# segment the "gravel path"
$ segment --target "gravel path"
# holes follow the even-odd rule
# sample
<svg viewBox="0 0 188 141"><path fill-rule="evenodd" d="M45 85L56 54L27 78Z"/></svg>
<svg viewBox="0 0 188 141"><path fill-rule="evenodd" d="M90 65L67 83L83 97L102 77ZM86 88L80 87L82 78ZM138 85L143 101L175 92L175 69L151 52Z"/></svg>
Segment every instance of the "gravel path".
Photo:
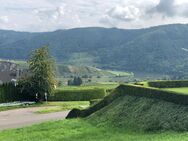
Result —
<svg viewBox="0 0 188 141"><path fill-rule="evenodd" d="M38 114L34 113L34 112L46 107L34 107L32 108L27 108L11 110L0 112L0 130L2 130L12 128L18 128L34 124L44 122L44 121L55 120L65 119L69 111L58 112L52 113L42 114Z"/></svg>

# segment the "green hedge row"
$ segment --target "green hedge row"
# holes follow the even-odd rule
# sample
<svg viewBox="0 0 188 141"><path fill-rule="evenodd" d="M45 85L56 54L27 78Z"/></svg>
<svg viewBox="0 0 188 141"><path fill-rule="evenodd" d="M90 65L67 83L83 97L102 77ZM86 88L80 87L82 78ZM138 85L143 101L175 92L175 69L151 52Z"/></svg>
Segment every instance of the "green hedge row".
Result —
<svg viewBox="0 0 188 141"><path fill-rule="evenodd" d="M20 98L20 96L17 89L13 84L9 83L10 84L6 84L0 85L0 103L7 102L18 101Z"/></svg>
<svg viewBox="0 0 188 141"><path fill-rule="evenodd" d="M188 80L183 81L179 80L175 81L152 81L148 82L148 84L150 87L163 88L168 88L183 87L188 87Z"/></svg>
<svg viewBox="0 0 188 141"><path fill-rule="evenodd" d="M106 93L104 89L88 89L86 90L56 90L54 94L55 95L50 96L49 99L49 100L54 101L89 101L93 99L101 99L105 97L106 95Z"/></svg>
<svg viewBox="0 0 188 141"><path fill-rule="evenodd" d="M119 97L128 95L133 96L141 97L152 98L166 101L171 102L176 104L187 105L188 105L188 96L174 92L167 91L158 89L159 88L154 88L138 86L137 86L129 84L125 85L121 85L114 90L110 95L106 96L103 100L89 108L84 110L73 109L68 115L67 118L84 117L86 117L90 115L100 109L109 104L117 98Z"/></svg>
<svg viewBox="0 0 188 141"><path fill-rule="evenodd" d="M188 105L188 95L181 94L176 92L174 92L163 90L156 88L152 88L139 86L131 85L121 85L117 88L119 89L119 94L122 95L138 96L141 97L153 98L162 100L175 103L176 104Z"/></svg>

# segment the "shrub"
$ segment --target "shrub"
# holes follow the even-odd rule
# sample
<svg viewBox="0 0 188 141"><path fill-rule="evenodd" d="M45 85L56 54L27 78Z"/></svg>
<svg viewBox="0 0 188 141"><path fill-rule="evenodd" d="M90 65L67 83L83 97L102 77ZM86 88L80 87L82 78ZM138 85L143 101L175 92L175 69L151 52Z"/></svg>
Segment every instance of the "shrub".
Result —
<svg viewBox="0 0 188 141"><path fill-rule="evenodd" d="M50 96L49 99L49 100L54 101L89 101L93 99L100 99L105 97L106 95L105 90L103 89L88 89L86 90L56 90L54 94L55 95Z"/></svg>

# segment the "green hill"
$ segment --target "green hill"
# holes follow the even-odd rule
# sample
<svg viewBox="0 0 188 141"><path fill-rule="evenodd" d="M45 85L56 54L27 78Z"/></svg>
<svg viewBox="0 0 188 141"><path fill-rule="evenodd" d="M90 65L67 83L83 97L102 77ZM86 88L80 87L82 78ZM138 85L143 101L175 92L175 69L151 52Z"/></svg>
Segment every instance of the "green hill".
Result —
<svg viewBox="0 0 188 141"><path fill-rule="evenodd" d="M188 42L187 38L188 36L188 25L177 24L173 25L169 25L153 27L145 29L129 30L113 28L99 28L95 27L87 28L80 28L65 30L58 30L53 32L37 33L26 33L1 30L0 33L0 58L13 59L27 59L30 52L38 47L48 44L49 45L54 56L60 62L73 65L78 64L86 66L93 66L112 70L121 70L133 72L137 72L154 73L176 75L180 76L185 75L188 64L188 50L187 46Z"/></svg>

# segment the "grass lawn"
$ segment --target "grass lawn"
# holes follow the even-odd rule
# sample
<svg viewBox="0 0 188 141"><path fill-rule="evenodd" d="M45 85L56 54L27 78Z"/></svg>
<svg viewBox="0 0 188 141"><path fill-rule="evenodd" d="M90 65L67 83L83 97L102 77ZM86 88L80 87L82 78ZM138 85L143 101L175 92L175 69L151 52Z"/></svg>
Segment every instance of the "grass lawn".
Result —
<svg viewBox="0 0 188 141"><path fill-rule="evenodd" d="M77 108L82 109L87 107L89 106L89 102L87 101L71 101L67 102L56 102L40 103L28 106L14 106L0 107L0 111L4 111L8 110L21 108L36 107L44 107L46 108L39 111L35 112L38 113L46 113L55 112L67 110L72 110L70 109Z"/></svg>
<svg viewBox="0 0 188 141"><path fill-rule="evenodd" d="M36 103L38 104L26 105L28 106L24 105L14 106L10 106L0 107L0 112L3 111L11 110L16 109L22 108L35 107L40 107L46 105L46 103ZM48 105L48 104L47 103L47 105Z"/></svg>
<svg viewBox="0 0 188 141"><path fill-rule="evenodd" d="M92 125L85 120L79 119L75 119L71 120L67 120L48 122L33 126L19 129L8 130L0 132L0 140L3 141L187 141L188 137L188 132L180 133L175 132L153 133L148 133L132 132L128 130L121 130L105 127L99 127Z"/></svg>
<svg viewBox="0 0 188 141"><path fill-rule="evenodd" d="M6 106L6 107L0 107L0 113L1 111L7 111L7 110L17 109L17 108L25 108L26 106ZM28 107L28 106L27 106Z"/></svg>
<svg viewBox="0 0 188 141"><path fill-rule="evenodd" d="M115 83L111 84L100 84L96 85L98 84L94 85L90 85L76 86L65 86L59 87L56 89L69 90L81 90L96 89L113 89L117 87L119 85L117 84L113 84Z"/></svg>
<svg viewBox="0 0 188 141"><path fill-rule="evenodd" d="M68 102L50 102L47 104L42 104L48 106L43 109L38 111L35 112L37 113L41 113L39 114L46 113L57 112L61 111L70 110L74 108L84 109L85 108L89 107L90 104L89 101L72 101Z"/></svg>
<svg viewBox="0 0 188 141"><path fill-rule="evenodd" d="M180 88L165 88L162 90L167 90L176 92L184 94L187 94L188 96L188 87L182 87Z"/></svg>

